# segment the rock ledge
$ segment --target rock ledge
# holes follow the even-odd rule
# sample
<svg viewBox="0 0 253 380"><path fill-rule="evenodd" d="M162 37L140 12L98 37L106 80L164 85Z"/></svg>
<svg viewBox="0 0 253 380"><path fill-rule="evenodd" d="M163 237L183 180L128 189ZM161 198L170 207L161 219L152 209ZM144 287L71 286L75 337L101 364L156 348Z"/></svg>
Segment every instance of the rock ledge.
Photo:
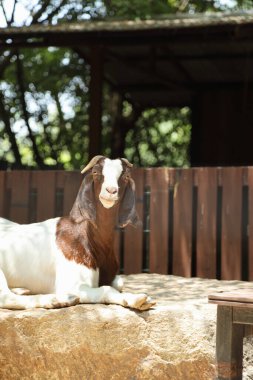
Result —
<svg viewBox="0 0 253 380"><path fill-rule="evenodd" d="M143 379L198 380L212 380L215 375L215 344L216 306L207 303L207 295L218 290L230 290L249 287L249 282L206 280L195 278L186 279L179 277L154 274L139 274L125 277L125 291L146 292L157 300L157 305L151 310L144 312L138 312L115 305L82 305L56 310L45 310L41 309L21 311L0 310L0 379L10 380L14 379L63 380L100 380L123 379L136 380Z"/></svg>

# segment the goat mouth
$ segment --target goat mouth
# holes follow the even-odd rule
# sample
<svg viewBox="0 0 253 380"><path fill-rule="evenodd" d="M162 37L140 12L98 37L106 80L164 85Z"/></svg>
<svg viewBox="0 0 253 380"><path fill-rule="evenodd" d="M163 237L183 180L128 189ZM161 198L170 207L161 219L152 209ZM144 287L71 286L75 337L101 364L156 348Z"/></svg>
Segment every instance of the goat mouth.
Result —
<svg viewBox="0 0 253 380"><path fill-rule="evenodd" d="M108 199L101 196L99 196L100 201L105 208L109 208L113 207L115 203L118 200L116 199Z"/></svg>

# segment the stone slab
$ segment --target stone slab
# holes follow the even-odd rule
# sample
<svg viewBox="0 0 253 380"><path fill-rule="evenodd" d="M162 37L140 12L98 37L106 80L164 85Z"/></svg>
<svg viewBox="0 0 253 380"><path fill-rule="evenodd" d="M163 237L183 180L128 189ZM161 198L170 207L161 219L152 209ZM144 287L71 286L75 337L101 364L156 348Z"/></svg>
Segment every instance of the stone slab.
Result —
<svg viewBox="0 0 253 380"><path fill-rule="evenodd" d="M154 274L125 275L125 291L145 292L152 296L157 302L156 306L149 311L139 312L114 305L79 305L63 309L53 310L36 309L20 311L0 310L0 379L7 380L51 380L118 380L149 380L153 379L184 380L213 380L215 376L215 351L216 305L208 304L207 298L208 294L221 290L231 291L240 288L249 288L253 284L248 282L210 280L195 278L186 278ZM246 340L244 380L252 380L252 342L250 337Z"/></svg>

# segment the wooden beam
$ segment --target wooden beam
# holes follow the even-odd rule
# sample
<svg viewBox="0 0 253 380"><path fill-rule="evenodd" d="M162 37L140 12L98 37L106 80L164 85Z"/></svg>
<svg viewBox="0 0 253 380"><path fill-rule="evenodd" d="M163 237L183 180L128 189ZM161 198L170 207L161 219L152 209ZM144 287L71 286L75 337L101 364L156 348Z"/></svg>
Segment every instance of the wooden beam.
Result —
<svg viewBox="0 0 253 380"><path fill-rule="evenodd" d="M244 326L239 324L233 324L233 308L228 306L218 306L217 313L217 320L216 343L216 357L217 365L218 379L227 380L242 380L242 368L243 346Z"/></svg>
<svg viewBox="0 0 253 380"><path fill-rule="evenodd" d="M93 157L94 155L101 154L101 144L102 122L102 105L103 71L103 59L102 52L100 47L96 45L96 46L91 47L90 57L90 83L89 87L90 95L89 123L89 159Z"/></svg>

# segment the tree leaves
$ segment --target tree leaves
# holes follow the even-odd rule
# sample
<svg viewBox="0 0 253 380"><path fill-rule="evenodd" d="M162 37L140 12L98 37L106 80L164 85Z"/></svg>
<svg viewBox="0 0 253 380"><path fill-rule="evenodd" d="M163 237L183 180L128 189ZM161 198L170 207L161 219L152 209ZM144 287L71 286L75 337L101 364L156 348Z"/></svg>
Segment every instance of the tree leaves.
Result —
<svg viewBox="0 0 253 380"><path fill-rule="evenodd" d="M56 48L27 49L23 48L18 51L4 51L0 58L0 163L14 167L28 166L43 167L48 165L70 169L74 168L79 169L84 161L88 161L88 112L89 106L88 87L90 72L88 63L74 51L69 49ZM104 88L103 136L102 153L110 155L118 154L127 156L129 160L139 165L159 165L182 166L189 164L188 149L190 138L190 110L186 108L182 109L156 109L142 110L134 108L124 100L123 96L118 94L118 106L110 107L113 91L107 84ZM91 19L117 18L136 19L146 19L156 17L165 17L169 14L179 12L201 12L231 9L247 9L252 6L250 0L239 0L233 3L216 0L96 0L0 0L0 12L7 26L41 24L52 24ZM11 153L5 154L10 147Z"/></svg>

